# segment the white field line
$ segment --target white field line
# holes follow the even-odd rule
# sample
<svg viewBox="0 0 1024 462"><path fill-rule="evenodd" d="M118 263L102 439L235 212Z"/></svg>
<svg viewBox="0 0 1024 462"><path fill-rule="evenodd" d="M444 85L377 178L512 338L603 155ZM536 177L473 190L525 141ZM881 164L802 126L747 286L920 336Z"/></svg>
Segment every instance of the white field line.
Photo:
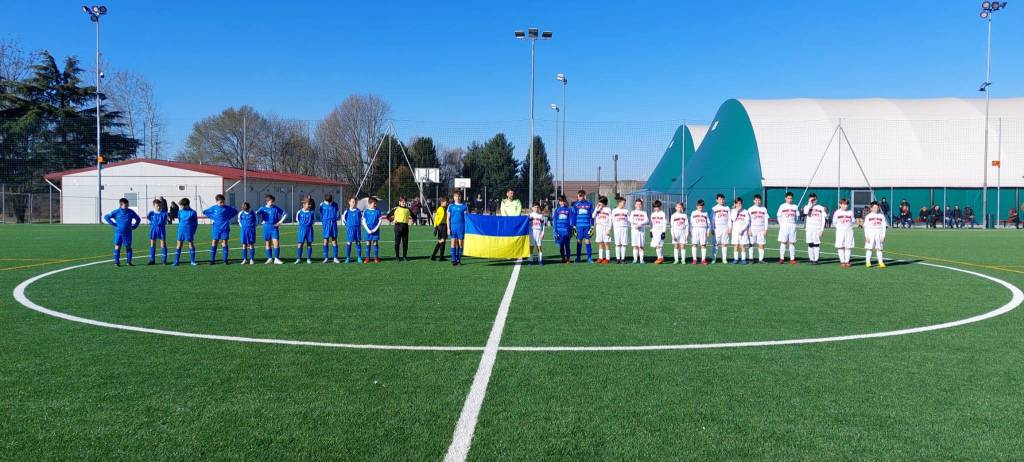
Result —
<svg viewBox="0 0 1024 462"><path fill-rule="evenodd" d="M460 417L453 433L453 437L444 460L448 462L461 462L466 460L469 452L479 415L499 349L501 338L516 285L521 266L521 259L514 267L503 297L477 371L461 412Z"/></svg>

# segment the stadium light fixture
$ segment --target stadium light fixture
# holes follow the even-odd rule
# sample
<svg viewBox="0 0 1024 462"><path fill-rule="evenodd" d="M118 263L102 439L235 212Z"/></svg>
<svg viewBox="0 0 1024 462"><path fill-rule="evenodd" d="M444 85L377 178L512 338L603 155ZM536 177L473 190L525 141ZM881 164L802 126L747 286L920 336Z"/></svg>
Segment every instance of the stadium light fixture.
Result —
<svg viewBox="0 0 1024 462"><path fill-rule="evenodd" d="M95 30L96 43L95 50L95 59L96 63L95 76L96 118L96 156L97 178L97 214L98 222L102 223L103 210L102 201L102 165L107 162L101 150L101 115L100 111L101 103L101 80L103 76L100 67L100 52L99 43L100 31L99 27L100 23L100 17L106 15L108 11L107 7L102 5L94 5L91 7L83 5L83 12L87 14L92 22L96 25Z"/></svg>
<svg viewBox="0 0 1024 462"><path fill-rule="evenodd" d="M533 203L534 181L534 158L535 118L535 68L536 44L537 40L550 40L553 35L551 31L545 31L541 33L539 28L533 27L527 29L525 33L521 30L517 30L514 32L516 39L529 39L531 51L530 106L530 135L528 153L528 158L530 165L529 180L528 203Z"/></svg>
<svg viewBox="0 0 1024 462"><path fill-rule="evenodd" d="M990 1L982 1L981 8L980 17L987 22L987 39L986 62L985 80L978 89L985 93L985 117L984 142L982 208L983 216L983 228L988 228L989 224L989 215L987 205L987 197L989 162L988 158L989 144L990 99L991 73L992 15L994 12L1007 7L1007 2Z"/></svg>
<svg viewBox="0 0 1024 462"><path fill-rule="evenodd" d="M556 165L559 165L560 181L560 185L563 195L564 193L564 186L566 147L567 143L566 132L566 89L568 81L566 76L563 72L556 74L556 80L562 83L562 95L561 116L562 120L561 143L561 148L560 161L556 158Z"/></svg>

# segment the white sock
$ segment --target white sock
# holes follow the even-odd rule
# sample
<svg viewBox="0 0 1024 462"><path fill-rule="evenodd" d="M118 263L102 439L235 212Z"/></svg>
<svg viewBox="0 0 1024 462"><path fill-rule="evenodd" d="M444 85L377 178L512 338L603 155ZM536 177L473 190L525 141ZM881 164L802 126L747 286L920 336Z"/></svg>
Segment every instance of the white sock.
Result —
<svg viewBox="0 0 1024 462"><path fill-rule="evenodd" d="M796 253L795 244L793 243L788 244L789 250L790 260L796 260Z"/></svg>
<svg viewBox="0 0 1024 462"><path fill-rule="evenodd" d="M878 263L883 263L883 253L881 249L880 249L876 251L876 255L877 257Z"/></svg>
<svg viewBox="0 0 1024 462"><path fill-rule="evenodd" d="M643 248L640 248L639 251L639 257L640 261L643 261L645 257L645 252Z"/></svg>
<svg viewBox="0 0 1024 462"><path fill-rule="evenodd" d="M871 262L871 258L872 252L869 248L866 252L865 259L867 263L869 263Z"/></svg>
<svg viewBox="0 0 1024 462"><path fill-rule="evenodd" d="M542 252L538 252L537 256L537 260L539 261L543 260L543 254Z"/></svg>
<svg viewBox="0 0 1024 462"><path fill-rule="evenodd" d="M680 253L680 257L682 262L685 263L686 259L685 247L680 247L679 251Z"/></svg>
<svg viewBox="0 0 1024 462"><path fill-rule="evenodd" d="M741 250L741 259L742 261L746 261L747 259L747 252Z"/></svg>
<svg viewBox="0 0 1024 462"><path fill-rule="evenodd" d="M658 259L662 259L664 258L663 253L663 248L661 247L657 247L656 250L656 255Z"/></svg>
<svg viewBox="0 0 1024 462"><path fill-rule="evenodd" d="M678 247L674 247L673 260L674 262L678 262L679 260L679 249Z"/></svg>
<svg viewBox="0 0 1024 462"><path fill-rule="evenodd" d="M707 251L706 247L702 246L700 250L701 256L701 261L706 261L706 255Z"/></svg>
<svg viewBox="0 0 1024 462"><path fill-rule="evenodd" d="M759 247L758 249L758 253L759 261L764 262L765 250L763 247Z"/></svg>
<svg viewBox="0 0 1024 462"><path fill-rule="evenodd" d="M785 243L781 243L783 244L780 244L779 253L779 259L781 260L785 258L786 248L787 247Z"/></svg>
<svg viewBox="0 0 1024 462"><path fill-rule="evenodd" d="M697 257L697 247L696 245L692 245L691 248L691 253L693 257L693 260L696 261Z"/></svg>
<svg viewBox="0 0 1024 462"><path fill-rule="evenodd" d="M721 253L722 253L721 257L722 257L721 261L725 263L727 262L728 248L723 246L722 248L721 246Z"/></svg>

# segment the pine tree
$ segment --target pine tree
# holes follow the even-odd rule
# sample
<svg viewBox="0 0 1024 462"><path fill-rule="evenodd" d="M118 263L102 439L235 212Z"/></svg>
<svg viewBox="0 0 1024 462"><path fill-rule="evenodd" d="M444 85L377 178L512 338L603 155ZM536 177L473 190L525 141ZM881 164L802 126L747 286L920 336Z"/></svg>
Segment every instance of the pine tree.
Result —
<svg viewBox="0 0 1024 462"><path fill-rule="evenodd" d="M540 136L534 136L534 160L536 166L534 170L534 200L542 203L547 200L549 201L554 199L554 184L549 162L544 143ZM530 157L528 154L521 165L518 176L519 180L519 189L524 191L523 201L527 200L529 189Z"/></svg>

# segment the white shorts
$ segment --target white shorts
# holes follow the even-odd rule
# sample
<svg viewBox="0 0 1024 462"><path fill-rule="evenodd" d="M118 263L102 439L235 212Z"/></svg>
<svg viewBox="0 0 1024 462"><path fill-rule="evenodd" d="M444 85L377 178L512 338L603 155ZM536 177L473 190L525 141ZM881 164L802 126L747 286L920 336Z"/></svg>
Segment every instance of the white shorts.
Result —
<svg viewBox="0 0 1024 462"><path fill-rule="evenodd" d="M865 249L872 250L883 250L882 234L878 231L873 231L865 230Z"/></svg>
<svg viewBox="0 0 1024 462"><path fill-rule="evenodd" d="M603 226L596 226L595 233L595 241L598 243L607 243L611 242L610 231L609 227Z"/></svg>
<svg viewBox="0 0 1024 462"><path fill-rule="evenodd" d="M705 228L691 228L691 241L693 245L706 246L707 244L708 230Z"/></svg>
<svg viewBox="0 0 1024 462"><path fill-rule="evenodd" d="M716 229L714 235L715 241L715 245L729 245L730 243L728 230L724 229L720 232Z"/></svg>
<svg viewBox="0 0 1024 462"><path fill-rule="evenodd" d="M537 230L531 229L530 236L531 246L541 246L543 242L544 230Z"/></svg>
<svg viewBox="0 0 1024 462"><path fill-rule="evenodd" d="M749 238L749 244L763 246L766 242L766 230L755 231L751 230Z"/></svg>
<svg viewBox="0 0 1024 462"><path fill-rule="evenodd" d="M780 224L779 230L778 241L784 243L796 243L796 224L784 224Z"/></svg>
<svg viewBox="0 0 1024 462"><path fill-rule="evenodd" d="M659 231L653 231L652 229L652 234L651 238L650 245L653 248L663 247L664 243L664 238L665 232Z"/></svg>
<svg viewBox="0 0 1024 462"><path fill-rule="evenodd" d="M645 242L645 237L646 232L641 229L636 229L630 228L630 242L633 247L643 247Z"/></svg>
<svg viewBox="0 0 1024 462"><path fill-rule="evenodd" d="M854 246L854 233L852 229L836 229L835 243L835 247L841 249L852 249Z"/></svg>
<svg viewBox="0 0 1024 462"><path fill-rule="evenodd" d="M615 244L618 245L624 246L629 244L628 240L629 236L629 228L616 227L613 228L614 240Z"/></svg>
<svg viewBox="0 0 1024 462"><path fill-rule="evenodd" d="M731 237L731 243L738 245L749 245L749 236L747 232L743 232L738 230L734 230Z"/></svg>
<svg viewBox="0 0 1024 462"><path fill-rule="evenodd" d="M688 234L687 230L683 229L672 229L672 244L687 244L688 240Z"/></svg>
<svg viewBox="0 0 1024 462"><path fill-rule="evenodd" d="M805 231L805 237L807 244L821 244L821 239L822 230L817 230L811 229Z"/></svg>

